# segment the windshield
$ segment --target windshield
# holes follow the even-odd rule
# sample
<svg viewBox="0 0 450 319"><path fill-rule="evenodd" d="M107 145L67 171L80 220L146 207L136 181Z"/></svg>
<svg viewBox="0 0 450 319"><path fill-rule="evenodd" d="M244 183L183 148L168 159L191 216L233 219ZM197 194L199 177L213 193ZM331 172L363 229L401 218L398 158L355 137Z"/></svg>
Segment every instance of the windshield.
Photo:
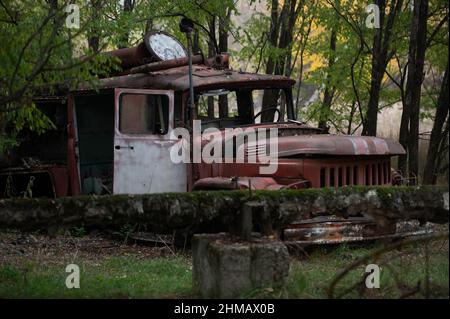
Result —
<svg viewBox="0 0 450 319"><path fill-rule="evenodd" d="M289 114L293 114L292 109L292 101L290 97L290 90L284 89L275 89L233 90L220 89L205 91L196 95L195 103L197 108L197 118L202 120L202 128L212 127L221 128L227 128L246 125L264 123L287 122Z"/></svg>

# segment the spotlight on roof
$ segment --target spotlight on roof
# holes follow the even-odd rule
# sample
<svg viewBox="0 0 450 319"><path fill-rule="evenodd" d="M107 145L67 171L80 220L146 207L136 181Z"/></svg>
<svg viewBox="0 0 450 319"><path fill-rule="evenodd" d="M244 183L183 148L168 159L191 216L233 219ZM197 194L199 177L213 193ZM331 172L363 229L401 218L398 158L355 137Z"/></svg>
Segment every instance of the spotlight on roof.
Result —
<svg viewBox="0 0 450 319"><path fill-rule="evenodd" d="M182 18L179 25L180 29L181 32L185 33L189 33L193 31L194 29L194 25L193 21L187 18Z"/></svg>

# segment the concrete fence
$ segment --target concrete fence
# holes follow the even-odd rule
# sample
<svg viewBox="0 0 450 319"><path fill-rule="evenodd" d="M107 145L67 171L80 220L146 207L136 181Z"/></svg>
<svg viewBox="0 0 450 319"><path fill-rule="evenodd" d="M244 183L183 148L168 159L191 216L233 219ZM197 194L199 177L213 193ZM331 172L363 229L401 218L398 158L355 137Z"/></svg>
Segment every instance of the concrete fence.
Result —
<svg viewBox="0 0 450 319"><path fill-rule="evenodd" d="M312 218L317 216L333 214L344 217L362 215L370 216L380 222L416 219L438 223L449 223L448 187L423 187L349 187L337 189L318 189L271 191L216 191L185 193L171 193L139 195L86 196L51 199L0 199L0 228L15 228L27 230L52 227L84 226L89 227L116 227L128 223L138 223L147 226L150 230L162 232L178 229L201 229L216 223L224 225L233 224L239 216L244 205L257 202L260 207L257 221L265 225L269 224L274 229L279 229L295 220Z"/></svg>

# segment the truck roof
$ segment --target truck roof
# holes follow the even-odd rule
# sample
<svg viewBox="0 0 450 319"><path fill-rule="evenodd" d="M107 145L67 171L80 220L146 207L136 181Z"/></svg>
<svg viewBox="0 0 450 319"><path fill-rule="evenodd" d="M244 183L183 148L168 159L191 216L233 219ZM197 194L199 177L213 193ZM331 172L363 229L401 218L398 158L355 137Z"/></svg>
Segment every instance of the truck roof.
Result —
<svg viewBox="0 0 450 319"><path fill-rule="evenodd" d="M278 75L269 75L243 72L230 69L218 69L204 65L193 65L193 80L194 88L198 90L203 90L220 86L225 86L231 89L262 88L288 88L294 85L295 81L287 77ZM184 91L189 89L188 71L188 66L181 66L165 70L146 73L131 74L100 79L99 89L118 88L157 89L162 89L180 91ZM80 91L93 89L89 85L80 89Z"/></svg>

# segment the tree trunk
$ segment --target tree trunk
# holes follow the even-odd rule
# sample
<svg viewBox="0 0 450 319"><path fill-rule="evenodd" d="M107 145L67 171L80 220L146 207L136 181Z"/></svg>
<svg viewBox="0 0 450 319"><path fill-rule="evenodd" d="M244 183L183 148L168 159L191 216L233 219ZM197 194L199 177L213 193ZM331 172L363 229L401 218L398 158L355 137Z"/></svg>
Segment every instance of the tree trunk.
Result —
<svg viewBox="0 0 450 319"><path fill-rule="evenodd" d="M90 49L94 52L98 52L100 47L100 38L99 33L100 31L96 25L95 25L89 30L88 41L88 45ZM91 18L94 24L98 23L98 19L100 18L99 13L101 9L102 5L102 1L100 0L91 0Z"/></svg>
<svg viewBox="0 0 450 319"><path fill-rule="evenodd" d="M377 132L377 123L379 107L380 91L383 78L388 63L392 56L394 51L390 49L391 43L391 34L393 30L395 20L402 8L403 0L392 0L390 3L390 9L386 24L384 23L386 6L386 0L378 0L374 3L378 5L380 12L380 28L376 29L376 31L373 42L372 57L371 83L369 93L369 98L367 114L365 122L363 126L363 135L376 136Z"/></svg>
<svg viewBox="0 0 450 319"><path fill-rule="evenodd" d="M437 104L435 117L430 139L429 150L428 148L427 158L423 175L423 184L435 184L437 180L437 160L439 149L441 143L443 138L446 138L442 134L442 130L447 117L449 112L449 83L448 78L449 66L447 61L447 67L444 76Z"/></svg>
<svg viewBox="0 0 450 319"><path fill-rule="evenodd" d="M208 57L210 58L215 56L218 52L216 52L216 17L214 16L209 18L208 25L209 32L208 45ZM208 118L210 119L214 118L214 106L215 102L213 97L209 97L207 98L208 104L208 108L207 112L208 114Z"/></svg>
<svg viewBox="0 0 450 319"><path fill-rule="evenodd" d="M144 35L146 34L153 29L153 18L149 17L150 18L147 18L145 27L145 31Z"/></svg>
<svg viewBox="0 0 450 319"><path fill-rule="evenodd" d="M403 108L400 127L399 138L399 143L403 146L407 153L398 157L398 169L403 175L408 176L408 169L407 165L408 153L408 138L409 130L410 110L406 102L406 97L403 103Z"/></svg>
<svg viewBox="0 0 450 319"><path fill-rule="evenodd" d="M271 21L269 33L269 42L270 46L275 47L277 47L279 34L279 18L278 14L279 8L279 4L278 0L272 0L271 3ZM269 57L266 66L266 74L273 74L275 65L275 60L271 57Z"/></svg>
<svg viewBox="0 0 450 319"><path fill-rule="evenodd" d="M372 72L372 77L370 91L370 95L368 105L368 109L365 123L364 123L362 135L372 136L376 136L377 132L377 128L378 108L380 93L382 77L384 73L379 66L379 61L374 61L377 60L374 53Z"/></svg>
<svg viewBox="0 0 450 319"><path fill-rule="evenodd" d="M419 133L421 89L424 73L423 75L426 46L426 40L428 9L428 0L415 0L414 5L413 18L411 32L411 38L416 37L416 50L409 56L408 73L407 92L406 99L407 107L410 111L410 131L408 135L408 165L410 176L418 176L419 168L419 154L418 150L419 144Z"/></svg>
<svg viewBox="0 0 450 319"><path fill-rule="evenodd" d="M330 111L333 97L334 93L334 88L330 82L330 77L329 73L334 64L336 49L336 45L337 31L334 26L331 32L330 43L330 50L328 62L328 72L326 82L326 86L324 94L324 98L322 106L321 111L318 127L323 129L327 128L328 115Z"/></svg>
<svg viewBox="0 0 450 319"><path fill-rule="evenodd" d="M58 25L58 0L49 0L50 12L53 16L53 23L54 25Z"/></svg>
<svg viewBox="0 0 450 319"><path fill-rule="evenodd" d="M219 45L220 53L228 52L228 32L231 14L231 10L227 9L224 17L219 17ZM219 114L220 118L227 118L229 113L228 106L228 100L226 95L220 95L219 98Z"/></svg>
<svg viewBox="0 0 450 319"><path fill-rule="evenodd" d="M133 11L134 5L134 1L132 0L124 0L123 13L124 14L126 15L131 13ZM124 48L128 47L129 41L129 30L125 30L122 37L118 47L120 48Z"/></svg>
<svg viewBox="0 0 450 319"><path fill-rule="evenodd" d="M278 47L279 31L280 26L279 7L279 0L271 0L271 20L269 34L269 45L272 47ZM261 111L268 108L272 107L274 103L278 98L278 90L265 90L263 95ZM267 60L265 74L273 74L275 70L276 62L273 57L270 56ZM267 111L261 115L261 123L268 118Z"/></svg>
<svg viewBox="0 0 450 319"><path fill-rule="evenodd" d="M279 75L283 74L288 76L290 75L292 52L293 31L295 24L296 19L297 21L296 6L297 0L287 0L284 5L282 11L280 18L282 22L280 28L280 37L278 47L284 51L284 53L277 64L275 70L275 74Z"/></svg>
<svg viewBox="0 0 450 319"><path fill-rule="evenodd" d="M286 65L286 61L289 61L290 48L292 43L293 35L293 30L297 16L296 9L295 11L297 0L287 0L284 2L279 18L277 15L276 19L271 21L271 34L270 39L271 45L273 45L272 41L275 40L275 46L278 48L286 51L284 55L276 62L270 57L266 69L267 72L270 68L271 73L265 72L268 74L274 74L281 75L285 73L285 67L292 67ZM273 108L277 106L278 101L280 94L280 90L275 89L264 90L262 105L262 110ZM261 114L261 122L271 122L274 120L275 110L267 111ZM272 23L277 35L279 38L278 42L273 36L272 31Z"/></svg>
<svg viewBox="0 0 450 319"><path fill-rule="evenodd" d="M385 69L385 62L382 55L383 49L382 45L384 28L383 27L385 15L386 0L379 0L374 2L379 6L380 12L380 28L376 29L373 41L372 58L371 83L369 93L369 98L367 114L362 133L364 135L376 136L377 128L378 107L381 84Z"/></svg>
<svg viewBox="0 0 450 319"><path fill-rule="evenodd" d="M441 144L440 142L437 158L436 169L436 173L437 173L434 177L435 181L433 182L436 183L437 181L437 176L440 174L444 175L442 174L447 173L444 177L448 180L449 165L448 161L449 147L449 118L448 116L445 123L445 127L441 135Z"/></svg>

